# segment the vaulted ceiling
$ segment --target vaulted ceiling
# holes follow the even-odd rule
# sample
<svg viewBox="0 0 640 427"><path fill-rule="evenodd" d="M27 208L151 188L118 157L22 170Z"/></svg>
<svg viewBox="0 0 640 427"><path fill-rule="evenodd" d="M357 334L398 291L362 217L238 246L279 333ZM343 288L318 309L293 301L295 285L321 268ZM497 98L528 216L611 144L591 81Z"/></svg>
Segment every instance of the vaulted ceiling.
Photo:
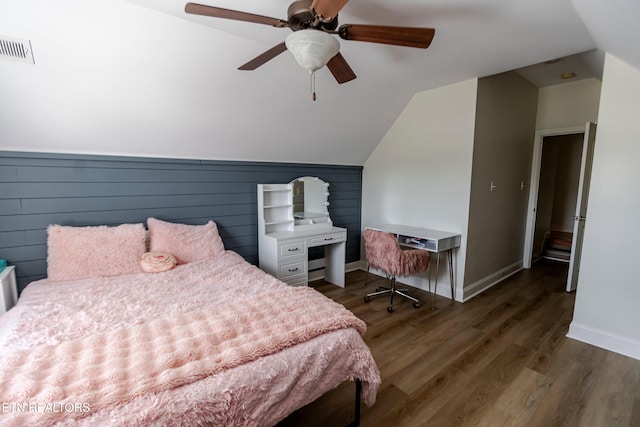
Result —
<svg viewBox="0 0 640 427"><path fill-rule="evenodd" d="M175 0L29 0L4 0L0 5L0 35L31 40L35 65L0 60L0 149L179 157L210 159L232 159L347 164L363 164L414 93L475 77L482 77L596 49L610 52L640 69L640 54L632 42L640 39L640 33L635 24L640 16L640 3L627 0L539 0L521 1L487 0L350 0L338 16L341 23L434 27L437 35L427 50L341 40L341 51L358 77L339 86L325 67L316 74L317 101L311 101L309 76L286 51L254 71L238 71L237 67L284 40L291 30L262 25L184 14L185 1ZM289 0L205 0L202 3L286 20Z"/></svg>

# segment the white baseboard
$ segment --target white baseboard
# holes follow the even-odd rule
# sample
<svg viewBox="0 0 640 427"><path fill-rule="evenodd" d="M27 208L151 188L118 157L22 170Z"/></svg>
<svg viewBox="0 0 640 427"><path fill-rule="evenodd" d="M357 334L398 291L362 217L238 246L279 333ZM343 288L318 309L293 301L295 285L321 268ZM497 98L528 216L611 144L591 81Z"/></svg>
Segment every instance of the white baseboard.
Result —
<svg viewBox="0 0 640 427"><path fill-rule="evenodd" d="M349 262L346 266L346 271L350 271L361 270L366 271L367 269L367 262L364 260L361 260L350 263Z"/></svg>
<svg viewBox="0 0 640 427"><path fill-rule="evenodd" d="M570 325L567 337L580 341L608 350L639 360L640 360L640 342L627 337L614 334L595 328L594 328L572 321Z"/></svg>
<svg viewBox="0 0 640 427"><path fill-rule="evenodd" d="M496 272L478 281L463 289L456 287L456 301L461 302L465 302L487 289L488 289L520 271L523 269L521 260ZM324 279L324 259L319 259L309 262L309 281ZM361 269L366 271L367 264L365 260L361 260L345 264L345 272ZM438 295L444 296L451 299L450 291L444 287L439 288ZM401 283L412 286L416 285L398 280ZM372 269L371 274L377 274L377 271ZM419 286L419 289L427 290ZM458 296L462 294L461 298Z"/></svg>
<svg viewBox="0 0 640 427"><path fill-rule="evenodd" d="M462 302L465 302L482 292L488 289L523 269L521 260L500 270L462 289Z"/></svg>

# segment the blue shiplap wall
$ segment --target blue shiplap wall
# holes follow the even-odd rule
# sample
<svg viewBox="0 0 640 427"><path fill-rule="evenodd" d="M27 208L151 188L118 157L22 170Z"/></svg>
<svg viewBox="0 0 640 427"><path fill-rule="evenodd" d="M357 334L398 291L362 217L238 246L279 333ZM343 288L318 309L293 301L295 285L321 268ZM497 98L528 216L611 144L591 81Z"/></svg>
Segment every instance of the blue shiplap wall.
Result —
<svg viewBox="0 0 640 427"><path fill-rule="evenodd" d="M330 215L335 225L348 228L347 263L360 259L360 235L362 167L352 166L228 161L210 161L10 152L0 151L0 256L16 267L19 288L23 289L28 283L46 277L46 229L49 224L56 224L77 226L145 222L148 217L190 224L202 224L212 219L217 223L226 248L237 252L253 264L258 264L256 183L286 183L300 176L317 176L330 183Z"/></svg>

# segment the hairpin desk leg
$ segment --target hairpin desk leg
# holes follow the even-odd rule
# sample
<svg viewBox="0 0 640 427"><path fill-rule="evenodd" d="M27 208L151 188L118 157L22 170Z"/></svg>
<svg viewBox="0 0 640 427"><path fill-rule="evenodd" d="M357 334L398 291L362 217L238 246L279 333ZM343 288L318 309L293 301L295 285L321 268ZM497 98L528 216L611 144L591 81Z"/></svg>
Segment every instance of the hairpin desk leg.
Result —
<svg viewBox="0 0 640 427"><path fill-rule="evenodd" d="M452 301L455 301L455 290L454 281L453 262L453 258L452 249L448 249L447 251L448 263L449 271L449 275L451 290L451 296Z"/></svg>
<svg viewBox="0 0 640 427"><path fill-rule="evenodd" d="M435 302L437 293L437 289L439 272L440 256L440 252L436 252L436 268L435 283L434 292L432 296L433 300L431 310L436 310Z"/></svg>

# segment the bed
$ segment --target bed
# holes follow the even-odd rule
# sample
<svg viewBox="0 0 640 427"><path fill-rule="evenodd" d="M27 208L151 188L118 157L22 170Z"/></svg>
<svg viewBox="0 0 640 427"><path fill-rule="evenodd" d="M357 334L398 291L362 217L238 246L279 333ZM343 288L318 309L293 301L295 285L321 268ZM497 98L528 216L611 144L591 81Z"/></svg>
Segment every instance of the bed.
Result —
<svg viewBox="0 0 640 427"><path fill-rule="evenodd" d="M341 305L306 287L290 287L248 263L235 252L225 250L213 220L202 226L174 224L152 218L148 219L148 237L143 224L125 224L115 227L48 227L48 278L27 285L16 306L0 318L0 425L178 425L271 426L345 381L359 381L363 404L373 405L381 379L374 359L362 339L367 326Z"/></svg>

